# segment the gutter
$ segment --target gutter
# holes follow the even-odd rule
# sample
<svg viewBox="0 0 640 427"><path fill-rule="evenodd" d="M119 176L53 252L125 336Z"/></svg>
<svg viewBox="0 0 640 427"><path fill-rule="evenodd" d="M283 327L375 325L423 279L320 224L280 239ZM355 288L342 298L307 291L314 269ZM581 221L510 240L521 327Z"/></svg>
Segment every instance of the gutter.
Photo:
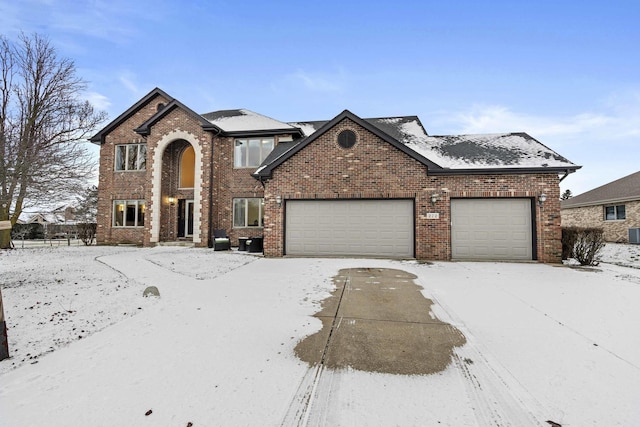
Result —
<svg viewBox="0 0 640 427"><path fill-rule="evenodd" d="M582 167L580 166L576 166L571 168L555 167L539 167L509 168L494 168L456 169L445 168L441 169L429 169L427 174L432 176L441 175L503 175L541 173L564 173L563 179L571 173Z"/></svg>

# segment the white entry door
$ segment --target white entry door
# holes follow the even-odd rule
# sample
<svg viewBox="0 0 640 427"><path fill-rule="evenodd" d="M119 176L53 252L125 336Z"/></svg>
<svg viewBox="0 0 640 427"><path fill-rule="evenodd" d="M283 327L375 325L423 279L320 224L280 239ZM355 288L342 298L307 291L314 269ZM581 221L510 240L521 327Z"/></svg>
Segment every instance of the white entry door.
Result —
<svg viewBox="0 0 640 427"><path fill-rule="evenodd" d="M185 212L184 219L185 223L184 225L185 233L185 237L192 237L194 228L194 200L185 200Z"/></svg>

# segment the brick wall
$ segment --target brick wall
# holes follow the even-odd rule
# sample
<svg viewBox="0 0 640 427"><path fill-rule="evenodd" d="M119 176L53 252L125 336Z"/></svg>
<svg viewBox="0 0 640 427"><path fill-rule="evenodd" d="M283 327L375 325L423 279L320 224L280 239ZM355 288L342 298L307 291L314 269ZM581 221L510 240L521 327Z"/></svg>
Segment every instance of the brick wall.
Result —
<svg viewBox="0 0 640 427"><path fill-rule="evenodd" d="M541 193L547 193L547 201L542 210L536 206L536 234L538 259L543 262L561 262L559 195L559 182L557 174L483 175L461 176L429 176L426 166L413 159L350 120L345 119L275 169L265 188L265 256L283 256L284 209L276 204L275 197L280 195L282 199L307 199L414 198L416 202L416 255L417 259L446 260L451 258L450 198L500 197L521 197L535 199ZM343 149L336 142L338 133L345 129L352 129L358 136L358 142L352 149ZM438 220L426 219L426 212L436 212L441 215ZM440 197L435 206L431 205L430 196L437 192Z"/></svg>
<svg viewBox="0 0 640 427"><path fill-rule="evenodd" d="M563 227L577 226L580 227L594 227L604 229L604 239L609 242L628 242L628 228L640 228L640 201L633 201L631 202L625 202L615 203L615 205L625 205L626 216L626 220L604 220L604 205L600 205L574 208L566 208L561 210L562 224Z"/></svg>
<svg viewBox="0 0 640 427"><path fill-rule="evenodd" d="M157 107L159 103L167 104L168 100L161 96L156 96L115 129L105 136L105 141L100 148L97 227L96 237L99 244L131 243L143 244L148 226L148 221L144 228L112 228L113 200L147 199L147 195L150 190L149 169L148 162L146 171L133 171L115 172L115 144L144 143L145 141L141 136L133 131L157 112Z"/></svg>
<svg viewBox="0 0 640 427"><path fill-rule="evenodd" d="M234 138L216 136L212 133L203 131L200 122L181 109L174 109L152 126L150 134L145 138L132 131L156 113L158 103L166 103L167 99L157 96L106 136L106 143L101 146L98 218L98 244L134 243L147 246L155 244L152 240L151 225L154 211L157 217L158 237L159 242L177 240L178 230L179 202L172 206L168 202L169 195L179 199L196 199L196 193L200 196L199 211L200 230L193 230L200 237L197 246L206 246L209 241L209 229L225 228L237 245L237 237L262 235L262 228L233 229L232 210L233 197L263 197L264 191L263 186L251 176L255 168L233 168ZM146 220L143 228L112 228L112 202L116 200L144 199L146 203ZM147 167L145 171L128 172L114 172L115 143L147 143ZM194 189L179 189L180 155L188 144L194 144L201 151L200 168L202 178ZM159 196L154 200L154 177L161 170ZM153 162L158 149L162 150L161 169ZM174 140L172 135L183 135Z"/></svg>
<svg viewBox="0 0 640 427"><path fill-rule="evenodd" d="M154 159L158 150L163 150L160 182L161 186L159 194L149 191L147 195L150 214L159 209L159 216L156 212L159 223L159 241L174 241L177 237L178 202L172 207L168 202L168 197L172 196L178 199L199 199L194 221L196 225L194 232L196 246L207 246L209 239L210 210L209 210L211 195L212 170L210 161L213 147L213 135L203 130L199 120L181 109L177 108L171 111L153 126L147 138L149 181L151 182L158 172ZM195 181L195 188L191 190L179 190L179 164L180 156L187 143L193 145L195 150L201 154L199 160L196 153L196 171L200 171L202 179ZM152 234L148 232L145 239L145 245L154 244L151 240Z"/></svg>

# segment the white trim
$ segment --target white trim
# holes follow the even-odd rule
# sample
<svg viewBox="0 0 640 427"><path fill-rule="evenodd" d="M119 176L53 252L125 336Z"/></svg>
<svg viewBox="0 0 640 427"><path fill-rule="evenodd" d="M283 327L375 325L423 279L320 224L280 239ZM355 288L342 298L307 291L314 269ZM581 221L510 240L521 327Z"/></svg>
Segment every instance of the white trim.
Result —
<svg viewBox="0 0 640 427"><path fill-rule="evenodd" d="M171 132L163 137L158 143L154 151L152 166L146 165L152 168L152 179L150 215L151 220L150 227L150 243L159 243L160 219L160 207L162 203L161 194L162 170L162 158L165 151L169 144L177 140L184 140L188 142L193 146L195 153L194 202L194 228L193 243L201 243L201 220L200 222L201 193L203 184L202 177L202 149L196 136L190 133L179 130Z"/></svg>

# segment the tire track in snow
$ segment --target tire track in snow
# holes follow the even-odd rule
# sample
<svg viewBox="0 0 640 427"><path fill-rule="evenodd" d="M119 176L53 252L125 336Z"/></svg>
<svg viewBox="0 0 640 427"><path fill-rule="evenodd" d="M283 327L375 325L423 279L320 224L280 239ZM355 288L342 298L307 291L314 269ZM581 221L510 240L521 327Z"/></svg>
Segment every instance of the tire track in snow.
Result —
<svg viewBox="0 0 640 427"><path fill-rule="evenodd" d="M309 368L307 372L303 377L299 386L288 408L282 423L282 427L307 427L311 421L312 413L314 417L313 425L325 425L318 419L318 416L326 416L332 392L333 382L333 378L337 373L333 370L329 370L325 369L325 363L332 339L333 334L340 326L342 318L338 316L345 292L350 286L350 277L346 277L343 286L337 306L334 314L330 331L318 365ZM313 411L314 405L321 407Z"/></svg>
<svg viewBox="0 0 640 427"><path fill-rule="evenodd" d="M636 370L640 370L640 366L637 365L614 352L614 351L602 346L602 345L596 343L596 340L594 340L577 330L563 322L557 319L551 315L541 310L519 297L512 293L508 291L503 289L503 291L526 306L561 326L587 341L589 343L610 354L621 361L636 369Z"/></svg>
<svg viewBox="0 0 640 427"><path fill-rule="evenodd" d="M486 351L476 344L472 334L467 330L457 325L464 325L463 321L454 314L453 310L441 302L433 293L428 297L450 318L446 320L464 332L467 342L463 347L455 349L453 362L461 374L475 413L479 426L518 427L548 425L541 420L546 411L543 406L513 375L510 371L496 360L490 360Z"/></svg>

